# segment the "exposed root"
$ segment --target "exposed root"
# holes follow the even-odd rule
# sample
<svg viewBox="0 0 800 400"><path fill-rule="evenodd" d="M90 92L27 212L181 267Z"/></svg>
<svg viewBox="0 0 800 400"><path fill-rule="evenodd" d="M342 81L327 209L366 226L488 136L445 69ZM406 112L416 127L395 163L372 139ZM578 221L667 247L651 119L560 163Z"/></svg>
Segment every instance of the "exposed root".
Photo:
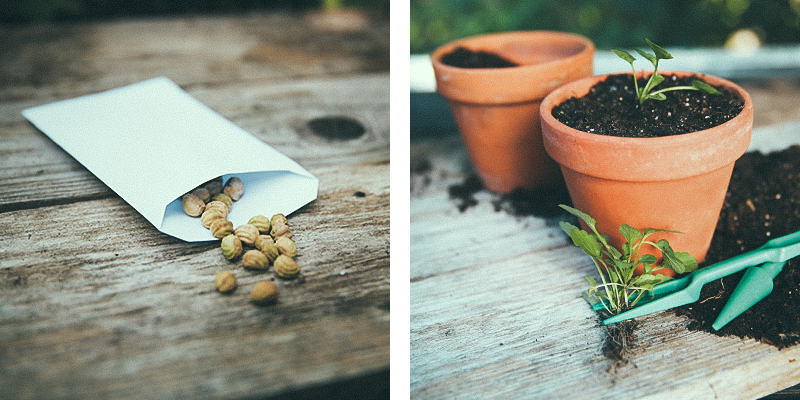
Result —
<svg viewBox="0 0 800 400"><path fill-rule="evenodd" d="M634 346L634 331L638 324L635 320L627 320L606 326L606 337L605 337L602 350L605 357L612 361L607 372L614 373L620 368L632 362L632 349Z"/></svg>

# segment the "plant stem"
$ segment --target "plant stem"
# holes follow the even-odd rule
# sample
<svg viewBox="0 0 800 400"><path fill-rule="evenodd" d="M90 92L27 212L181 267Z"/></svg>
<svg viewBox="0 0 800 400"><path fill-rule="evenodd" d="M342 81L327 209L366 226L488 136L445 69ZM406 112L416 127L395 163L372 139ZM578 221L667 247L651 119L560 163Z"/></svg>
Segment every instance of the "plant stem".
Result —
<svg viewBox="0 0 800 400"><path fill-rule="evenodd" d="M632 69L633 75L634 80L635 92L639 97L640 95L640 103L641 101L641 95L639 91L638 84L638 80L636 76L636 71L633 65L633 62L630 63Z"/></svg>
<svg viewBox="0 0 800 400"><path fill-rule="evenodd" d="M639 100L641 106L647 98L649 92L652 88L653 80L656 75L657 77L658 65L658 60L657 57L654 63L654 70L649 79L643 91L639 95ZM636 77L634 72L634 80L637 81Z"/></svg>

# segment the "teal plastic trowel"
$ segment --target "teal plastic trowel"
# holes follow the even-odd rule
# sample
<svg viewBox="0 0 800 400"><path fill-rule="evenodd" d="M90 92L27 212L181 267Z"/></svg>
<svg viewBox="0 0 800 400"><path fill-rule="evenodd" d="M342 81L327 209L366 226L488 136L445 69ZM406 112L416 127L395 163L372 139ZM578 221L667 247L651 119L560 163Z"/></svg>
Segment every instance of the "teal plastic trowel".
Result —
<svg viewBox="0 0 800 400"><path fill-rule="evenodd" d="M762 299L772 291L774 278L782 269L786 261L800 254L800 231L770 240L761 247L707 267L699 269L679 279L669 281L655 286L650 296L653 300L629 310L606 319L602 322L607 325L692 303L699 300L702 288L705 284L748 268L731 297L712 326L718 330ZM598 310L603 309L603 304L594 304L593 309Z"/></svg>
<svg viewBox="0 0 800 400"><path fill-rule="evenodd" d="M757 303L772 292L774 279L782 269L786 262L771 262L766 263L759 267L751 267L747 269L733 293L715 321L712 326L715 330L719 330L732 320Z"/></svg>

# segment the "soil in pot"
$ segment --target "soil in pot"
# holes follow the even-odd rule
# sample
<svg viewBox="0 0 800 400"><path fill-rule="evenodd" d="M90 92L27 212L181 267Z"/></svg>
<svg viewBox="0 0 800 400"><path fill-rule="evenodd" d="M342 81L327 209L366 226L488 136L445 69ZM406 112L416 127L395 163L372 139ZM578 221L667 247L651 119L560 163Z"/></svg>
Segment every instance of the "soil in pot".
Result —
<svg viewBox="0 0 800 400"><path fill-rule="evenodd" d="M736 162L727 194L705 264L709 265L759 247L770 239L800 230L800 146L793 146L785 150L764 155L759 153L747 153ZM795 257L788 262L774 280L774 290L758 303L730 322L718 332L711 327L744 273L735 274L705 285L699 301L676 309L677 314L686 316L691 320L688 329L710 332L720 336L733 335L744 338L748 337L782 348L800 343L800 257Z"/></svg>
<svg viewBox="0 0 800 400"><path fill-rule="evenodd" d="M443 56L441 60L443 64L460 68L505 68L518 66L519 65L506 59L498 55L484 51L474 51L461 47L459 47L451 52Z"/></svg>
<svg viewBox="0 0 800 400"><path fill-rule="evenodd" d="M666 92L666 101L648 100L640 105L636 95L631 74L610 75L610 76L593 87L587 95L579 98L574 97L553 108L552 114L557 120L574 129L602 135L630 137L656 137L682 134L711 128L722 124L738 115L743 108L745 102L733 93L717 87L724 95L711 95L697 90L685 90ZM702 78L694 76L680 77L665 74L666 79L655 90L677 86L691 86L693 80ZM637 82L640 88L646 85L647 80L643 78Z"/></svg>

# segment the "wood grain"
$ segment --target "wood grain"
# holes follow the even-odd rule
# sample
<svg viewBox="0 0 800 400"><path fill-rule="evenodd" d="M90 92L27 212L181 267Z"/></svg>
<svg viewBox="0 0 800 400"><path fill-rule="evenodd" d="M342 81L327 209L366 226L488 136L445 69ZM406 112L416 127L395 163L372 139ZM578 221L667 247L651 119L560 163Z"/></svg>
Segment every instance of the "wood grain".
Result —
<svg viewBox="0 0 800 400"><path fill-rule="evenodd" d="M0 390L6 398L251 398L308 393L309 388L355 389L367 380L384 380L367 386L385 388L389 363L389 77L381 58L388 52L388 23L376 21L354 36L320 31L299 14L269 14L236 17L159 19L20 28L0 28L0 34L14 41L2 50L0 72L0 220ZM217 243L186 243L160 233L124 201L19 114L26 107L104 90L157 76L168 76L203 103L298 162L320 179L319 198L288 217L298 248L302 279L287 281L274 278L271 272L255 273L223 258ZM347 116L364 126L364 134L352 140L330 140L311 131L307 124L316 117ZM278 304L259 308L249 302L249 289L262 279L275 279L281 292ZM237 273L240 287L230 296L215 292L213 276L225 268Z"/></svg>

